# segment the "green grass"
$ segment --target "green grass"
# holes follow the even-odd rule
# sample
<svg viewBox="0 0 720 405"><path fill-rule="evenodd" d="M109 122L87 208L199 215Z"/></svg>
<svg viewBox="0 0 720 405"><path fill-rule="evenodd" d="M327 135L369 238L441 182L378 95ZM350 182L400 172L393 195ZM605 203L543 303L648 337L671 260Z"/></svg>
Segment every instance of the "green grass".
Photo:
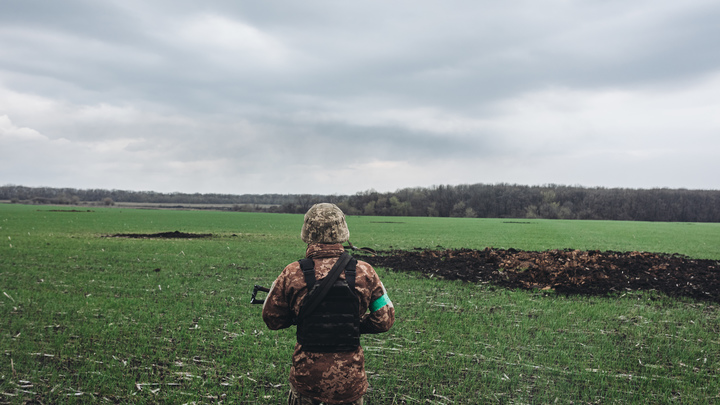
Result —
<svg viewBox="0 0 720 405"><path fill-rule="evenodd" d="M252 284L269 285L286 264L303 256L305 245L298 239L303 215L95 208L93 212L51 212L65 207L0 205L0 403L20 404L35 400L44 403L232 403L277 404L285 401L294 330L268 331L260 318L260 306L248 305ZM720 308L719 304L672 299L652 293L629 293L616 297L567 297L543 292L509 291L488 285L432 280L378 269L398 312L396 323L389 333L363 337L371 389L365 399L372 404L524 403L596 403L711 404L720 402ZM564 248L681 253L696 258L720 259L720 224L707 224L431 218L348 217L353 244L379 249L427 247L482 248L487 246L533 250ZM216 235L203 240L167 240L107 238L114 233L153 233L175 230Z"/></svg>
<svg viewBox="0 0 720 405"><path fill-rule="evenodd" d="M568 248L586 250L592 249L622 251L635 250L653 252L678 253L692 257L708 259L720 259L720 224L700 223L676 223L609 221L500 219L438 218L399 217L350 217L348 221L351 231L351 240L357 245L369 246L378 249L387 249L389 245L402 249L417 247L476 248L492 247L539 251Z"/></svg>

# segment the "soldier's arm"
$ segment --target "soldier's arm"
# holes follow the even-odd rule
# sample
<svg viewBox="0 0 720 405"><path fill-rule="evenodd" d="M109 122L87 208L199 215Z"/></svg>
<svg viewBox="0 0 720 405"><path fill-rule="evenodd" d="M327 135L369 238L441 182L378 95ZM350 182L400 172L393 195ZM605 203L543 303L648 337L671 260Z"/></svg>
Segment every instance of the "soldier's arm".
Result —
<svg viewBox="0 0 720 405"><path fill-rule="evenodd" d="M360 330L362 334L369 334L387 332L392 326L395 319L395 313L393 304L388 295L384 286L375 272L371 269L371 292L370 304L368 308L369 313L365 314L361 320Z"/></svg>
<svg viewBox="0 0 720 405"><path fill-rule="evenodd" d="M273 283L263 305L262 316L265 323L270 330L276 330L291 327L294 314L292 313L288 297L286 295L288 279L287 277L288 271L287 267Z"/></svg>

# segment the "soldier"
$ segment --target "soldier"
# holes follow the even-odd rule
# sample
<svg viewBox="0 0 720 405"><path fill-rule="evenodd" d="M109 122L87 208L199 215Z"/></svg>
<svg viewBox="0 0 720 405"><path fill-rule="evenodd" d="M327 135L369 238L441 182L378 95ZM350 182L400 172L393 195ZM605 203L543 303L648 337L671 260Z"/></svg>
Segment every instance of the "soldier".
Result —
<svg viewBox="0 0 720 405"><path fill-rule="evenodd" d="M270 330L277 330L297 324L297 338L289 378L290 384L289 405L349 404L361 405L368 386L364 365L364 355L359 340L360 334L387 332L394 322L394 308L383 285L374 269L367 262L355 260L345 253L342 243L349 240L349 232L343 212L334 204L322 203L311 207L306 214L301 232L301 239L307 244L306 259L289 264L273 283L263 306L263 319ZM323 280L328 276L334 266L341 271L321 301L316 299L322 288ZM318 301L314 310L303 306L313 301ZM312 295L315 299L304 299Z"/></svg>

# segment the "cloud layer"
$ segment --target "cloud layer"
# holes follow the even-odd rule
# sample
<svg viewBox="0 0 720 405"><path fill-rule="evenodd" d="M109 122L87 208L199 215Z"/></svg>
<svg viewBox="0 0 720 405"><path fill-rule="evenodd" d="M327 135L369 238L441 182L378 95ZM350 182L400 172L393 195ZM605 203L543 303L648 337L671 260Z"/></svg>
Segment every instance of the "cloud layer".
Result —
<svg viewBox="0 0 720 405"><path fill-rule="evenodd" d="M454 1L344 2L314 0L291 4L271 0L249 5L230 1L63 1L8 0L0 5L0 183L34 186L229 193L301 193L348 194L369 189L388 191L406 187L469 183L564 184L613 187L718 188L720 137L720 53L715 51L719 31L720 5L712 1L522 1L510 3Z"/></svg>

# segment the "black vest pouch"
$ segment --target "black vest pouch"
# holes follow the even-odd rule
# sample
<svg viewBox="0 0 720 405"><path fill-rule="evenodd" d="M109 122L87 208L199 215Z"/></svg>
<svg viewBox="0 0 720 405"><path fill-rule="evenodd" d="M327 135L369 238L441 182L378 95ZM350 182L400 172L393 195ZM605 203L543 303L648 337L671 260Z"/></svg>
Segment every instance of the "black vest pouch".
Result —
<svg viewBox="0 0 720 405"><path fill-rule="evenodd" d="M344 280L338 278L314 310L299 320L297 327L297 342L302 345L302 351L323 353L338 352L348 352L356 350L360 344L360 325L359 300L355 292L355 270L357 261L353 258L344 269L346 276ZM314 291L309 291L307 298Z"/></svg>

